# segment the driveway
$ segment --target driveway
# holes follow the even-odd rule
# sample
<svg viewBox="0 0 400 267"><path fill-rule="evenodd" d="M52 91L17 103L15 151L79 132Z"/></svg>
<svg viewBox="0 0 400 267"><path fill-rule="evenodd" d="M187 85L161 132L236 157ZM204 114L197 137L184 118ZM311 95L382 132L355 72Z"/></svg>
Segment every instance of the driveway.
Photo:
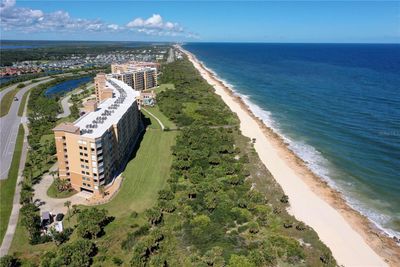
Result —
<svg viewBox="0 0 400 267"><path fill-rule="evenodd" d="M85 192L80 192L70 197L66 198L52 198L47 195L47 191L53 181L53 177L48 174L44 174L40 182L34 186L34 200L38 199L44 203L40 207L41 212L45 211L49 211L54 214L58 213L62 213L66 214L68 209L63 205L67 201L71 201L71 206L75 204L80 205L84 205L88 203L87 199L92 195ZM57 163L49 170L52 171L57 171Z"/></svg>

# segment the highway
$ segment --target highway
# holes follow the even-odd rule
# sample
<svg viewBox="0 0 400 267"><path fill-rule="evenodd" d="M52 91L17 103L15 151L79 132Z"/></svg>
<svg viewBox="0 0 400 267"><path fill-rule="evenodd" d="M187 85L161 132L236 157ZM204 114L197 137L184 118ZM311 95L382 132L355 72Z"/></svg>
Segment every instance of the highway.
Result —
<svg viewBox="0 0 400 267"><path fill-rule="evenodd" d="M45 76L44 78L36 79L41 81L32 84L29 80L23 83L30 84L19 90L19 91L16 95L19 101L13 101L8 114L0 119L0 180L7 179L10 166L14 152L15 144L19 126L22 118L18 116L18 110L23 96L27 91L40 84L48 82L53 79ZM11 90L12 90L18 85L13 85L0 92L0 101L5 94Z"/></svg>

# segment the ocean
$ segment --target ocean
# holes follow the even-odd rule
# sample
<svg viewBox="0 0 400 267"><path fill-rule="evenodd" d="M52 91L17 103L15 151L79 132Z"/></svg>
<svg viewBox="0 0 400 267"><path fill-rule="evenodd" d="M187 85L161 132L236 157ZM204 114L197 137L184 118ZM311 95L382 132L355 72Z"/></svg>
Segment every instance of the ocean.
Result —
<svg viewBox="0 0 400 267"><path fill-rule="evenodd" d="M278 132L288 144L289 148L305 161L309 168L333 187L343 193L349 205L367 217L390 236L400 237L400 44L272 44L250 43L188 43L183 47L191 52L221 79L243 98L257 116L263 119L264 123Z"/></svg>

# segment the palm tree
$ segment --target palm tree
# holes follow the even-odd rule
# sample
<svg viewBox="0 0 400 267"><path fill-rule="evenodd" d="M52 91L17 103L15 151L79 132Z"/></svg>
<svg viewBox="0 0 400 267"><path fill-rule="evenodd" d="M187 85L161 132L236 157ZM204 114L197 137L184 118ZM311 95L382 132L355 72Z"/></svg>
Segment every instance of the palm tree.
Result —
<svg viewBox="0 0 400 267"><path fill-rule="evenodd" d="M99 188L99 192L102 197L103 199L105 195L105 189L104 185L100 185Z"/></svg>
<svg viewBox="0 0 400 267"><path fill-rule="evenodd" d="M68 222L70 219L70 211L71 201L66 201L64 204L64 206L68 208Z"/></svg>
<svg viewBox="0 0 400 267"><path fill-rule="evenodd" d="M58 172L56 171L51 171L50 170L49 175L51 175L53 179L54 182L55 180L56 175L57 177Z"/></svg>

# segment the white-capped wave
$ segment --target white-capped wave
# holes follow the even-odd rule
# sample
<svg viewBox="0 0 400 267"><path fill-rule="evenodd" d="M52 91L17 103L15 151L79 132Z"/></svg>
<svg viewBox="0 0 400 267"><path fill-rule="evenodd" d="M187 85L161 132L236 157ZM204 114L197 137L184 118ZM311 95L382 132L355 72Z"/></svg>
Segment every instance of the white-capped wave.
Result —
<svg viewBox="0 0 400 267"><path fill-rule="evenodd" d="M202 61L201 63L205 69L210 72L236 95L240 97L253 113L256 116L262 119L263 123L270 128L281 137L291 151L292 151L305 162L306 166L315 174L322 179L327 182L329 186L343 193L344 199L348 205L368 218L378 228L392 238L394 236L400 237L400 233L391 229L386 228L381 225L386 225L391 219L391 217L374 210L366 204L357 199L353 194L346 189L353 187L355 185L349 184L345 185L343 181L337 182L332 179L334 168L326 158L314 147L301 140L295 140L283 134L278 122L273 118L273 114L269 111L262 108L251 101L250 96L240 93L236 90L234 85L221 78L215 71L209 68Z"/></svg>

